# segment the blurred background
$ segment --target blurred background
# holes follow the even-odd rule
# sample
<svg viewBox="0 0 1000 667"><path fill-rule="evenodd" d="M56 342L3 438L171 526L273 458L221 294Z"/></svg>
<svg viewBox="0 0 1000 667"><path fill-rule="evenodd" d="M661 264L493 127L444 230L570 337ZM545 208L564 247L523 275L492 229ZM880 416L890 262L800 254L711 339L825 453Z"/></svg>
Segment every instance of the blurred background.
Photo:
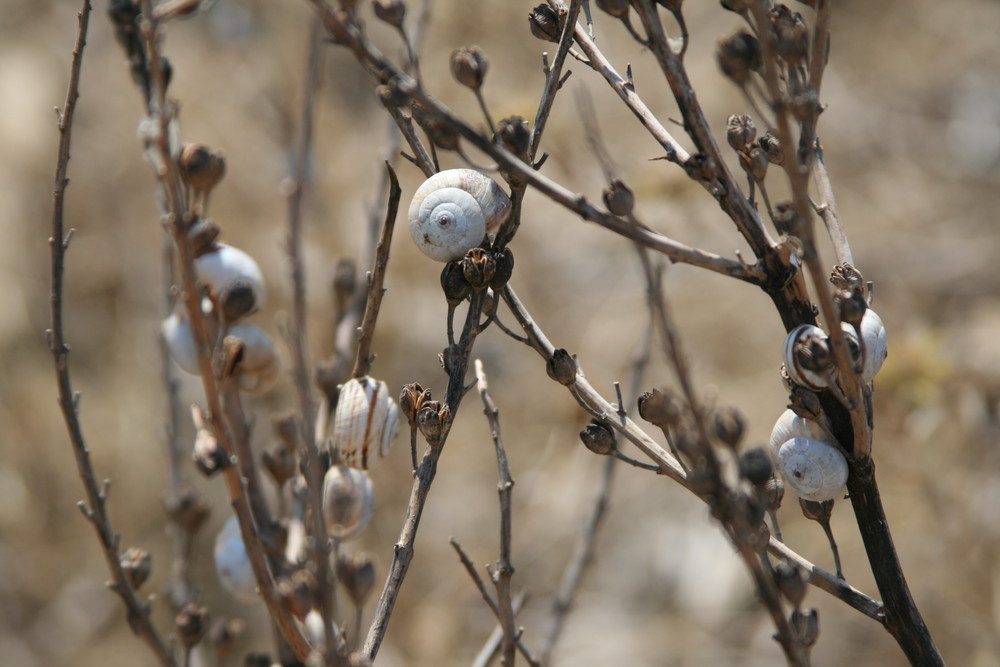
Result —
<svg viewBox="0 0 1000 667"><path fill-rule="evenodd" d="M893 536L917 603L949 664L980 666L1000 664L1000 278L996 258L1000 252L1000 137L999 4L985 0L846 1L836 2L820 134L857 266L875 285L875 305L889 332L889 360L876 382L875 461ZM0 0L0 279L0 433L0 634L0 663L19 667L148 665L154 658L129 631L119 600L104 588L108 573L92 529L73 505L84 496L56 401L54 375L43 332L48 326L48 239L57 136L53 107L63 104L79 2ZM88 41L72 148L66 226L76 228L66 265L66 324L75 388L81 392L81 418L99 477L112 479L109 511L123 544L152 551L155 573L143 592L161 594L171 559L162 506L168 483L165 394L156 335L164 309L161 229L153 179L135 132L144 110L106 16L107 2L97 0ZM745 572L704 507L683 489L651 474L619 466L605 525L555 658L562 665L774 665L783 660ZM229 175L213 195L211 212L226 240L257 257L268 281L269 303L251 320L276 337L290 310L285 203L278 185L288 176L297 132L311 15L304 1L220 0L208 12L167 27L165 52L172 62L183 138L225 150ZM498 405L514 479L514 584L531 593L520 619L528 646L538 649L548 629L552 600L598 489L603 461L583 449L576 434L588 420L566 391L548 379L537 354L492 328L476 343ZM495 622L447 543L453 535L480 565L497 559L496 463L477 395L470 395L461 409L423 518L414 561L377 664L415 666L469 664ZM630 244L529 193L521 231L511 246L518 262L511 284L555 345L577 353L591 382L610 399L641 347L646 319L641 272ZM305 234L310 313L309 348L315 360L332 352L330 281L338 258L362 258L368 213L374 199L389 125L368 78L348 55L331 46L324 53ZM605 182L585 139L578 95L589 95L618 174L637 192L639 219L680 241L731 257L744 244L705 192L659 156L660 150L597 75L571 60L572 75L557 101L543 143L546 174L595 200ZM748 417L748 443L764 442L787 401L778 374L783 331L767 296L753 288L692 267L676 266L667 271L666 292L697 385L714 404L736 406ZM531 37L526 20L532 2L434 2L421 53L429 90L476 124L481 117L473 95L448 76L447 57L454 48L478 43L492 63L484 91L493 116L533 116L543 81L541 52L555 48ZM445 379L435 356L446 344L439 269L414 248L400 219L394 241L372 371L394 391L415 380L443 395ZM202 479L191 465L184 477L213 503L213 514L198 540L194 572L201 600L215 617L242 617L248 624L228 665L247 652L272 650L263 605L245 606L229 597L214 578L211 542L230 512L222 481ZM821 632L813 664L906 665L893 639L876 624L814 588L805 603L819 610ZM729 114L750 111L715 68L714 40L738 28L738 18L712 2L688 2L685 11L692 39L686 62L703 107L720 134ZM375 474L379 508L374 522L354 546L374 556L382 581L411 486L404 436ZM597 41L620 72L631 62L637 92L667 125L680 116L652 58L595 7ZM838 503L832 521L849 583L878 598L848 503ZM821 529L803 518L791 493L779 513L787 544L827 570L834 566ZM250 399L257 449L272 445L271 417L296 406L288 376L264 399ZM375 42L397 59L402 45L364 9ZM422 176L414 166L399 160L404 209ZM654 355L644 386L674 384L661 355ZM181 404L201 400L197 378L182 377ZM166 634L172 615L158 596L154 618ZM772 197L781 197L780 175L771 174ZM442 166L462 166L451 154Z"/></svg>

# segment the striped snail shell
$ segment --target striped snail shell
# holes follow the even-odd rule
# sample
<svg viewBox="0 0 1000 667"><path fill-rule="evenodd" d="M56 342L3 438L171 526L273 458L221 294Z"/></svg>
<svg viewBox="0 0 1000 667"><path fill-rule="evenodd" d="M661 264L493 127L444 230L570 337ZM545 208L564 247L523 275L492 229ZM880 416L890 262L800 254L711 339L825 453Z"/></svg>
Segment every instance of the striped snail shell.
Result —
<svg viewBox="0 0 1000 667"><path fill-rule="evenodd" d="M805 500L822 501L836 498L845 486L848 475L848 464L835 439L816 422L799 416L789 409L784 412L775 425L770 439L769 450L779 472L787 485Z"/></svg>
<svg viewBox="0 0 1000 667"><path fill-rule="evenodd" d="M399 411L396 402L390 397L386 383L367 376L351 379L342 386L334 415L332 445L338 450L341 464L352 468L369 469L387 455L399 431Z"/></svg>
<svg viewBox="0 0 1000 667"><path fill-rule="evenodd" d="M833 368L834 361L826 333L820 327L805 324L796 328L787 335L784 345L783 358L786 372L790 379L797 384L815 390L822 390L829 386L832 376L827 370Z"/></svg>
<svg viewBox="0 0 1000 667"><path fill-rule="evenodd" d="M358 536L366 528L374 513L375 505L374 489L368 471L346 467L342 465L335 465L330 468L325 475L323 483L322 498L323 513L329 535L340 540L350 540Z"/></svg>
<svg viewBox="0 0 1000 667"><path fill-rule="evenodd" d="M468 169L453 169L440 172L430 177L418 188L411 202L408 213L410 234L417 246L432 259L444 262L461 259L469 249L479 246L486 235L493 236L510 211L511 203L507 195L494 180L478 172Z"/></svg>

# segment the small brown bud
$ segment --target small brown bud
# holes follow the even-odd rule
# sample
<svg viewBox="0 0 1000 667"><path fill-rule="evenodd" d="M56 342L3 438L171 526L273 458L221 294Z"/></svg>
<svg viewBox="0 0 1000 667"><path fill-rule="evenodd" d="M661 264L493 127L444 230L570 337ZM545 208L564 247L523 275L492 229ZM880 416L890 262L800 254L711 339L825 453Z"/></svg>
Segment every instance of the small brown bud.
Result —
<svg viewBox="0 0 1000 667"><path fill-rule="evenodd" d="M745 31L741 31L733 35L719 40L717 44L716 53L717 62L723 74L739 86L747 85L752 72L759 70L762 63L759 43L756 37Z"/></svg>
<svg viewBox="0 0 1000 667"><path fill-rule="evenodd" d="M200 144L185 144L182 149L178 162L181 179L195 192L201 194L207 194L221 181L225 174L226 169L225 156L221 150L212 152L207 146Z"/></svg>
<svg viewBox="0 0 1000 667"><path fill-rule="evenodd" d="M138 591L141 587L148 579L152 571L152 556L148 551L142 548L135 547L131 547L119 556L119 563L129 583L134 590Z"/></svg>
<svg viewBox="0 0 1000 667"><path fill-rule="evenodd" d="M602 193L602 197L605 205L612 214L618 216L625 216L631 213L634 205L634 193L620 179L613 179L609 187L605 188Z"/></svg>
<svg viewBox="0 0 1000 667"><path fill-rule="evenodd" d="M773 466L769 455L762 447L756 447L743 453L739 459L739 470L741 477L748 480L753 486L760 488L764 487L773 474Z"/></svg>
<svg viewBox="0 0 1000 667"><path fill-rule="evenodd" d="M285 483L295 475L296 469L296 459L293 451L286 447L278 445L270 450L264 450L261 456L263 465L279 488L283 487Z"/></svg>
<svg viewBox="0 0 1000 667"><path fill-rule="evenodd" d="M456 345L445 347L438 355L443 371L450 376L452 369L457 368L461 358L461 353L460 348Z"/></svg>
<svg viewBox="0 0 1000 667"><path fill-rule="evenodd" d="M792 612L790 619L792 630L798 641L802 645L808 647L813 646L817 640L819 631L818 622L818 613L816 609L811 609L801 610L797 609Z"/></svg>
<svg viewBox="0 0 1000 667"><path fill-rule="evenodd" d="M375 582L375 567L373 559L364 553L355 553L353 557L341 556L337 562L337 575L355 606L363 605L373 590Z"/></svg>
<svg viewBox="0 0 1000 667"><path fill-rule="evenodd" d="M783 499L785 488L783 481L776 476L772 476L767 482L765 486L765 490L767 502L767 509L774 511L780 508Z"/></svg>
<svg viewBox="0 0 1000 667"><path fill-rule="evenodd" d="M441 444L442 437L451 421L451 411L449 406L438 401L425 401L417 415L418 427L430 446L436 447Z"/></svg>
<svg viewBox="0 0 1000 667"><path fill-rule="evenodd" d="M389 24L398 29L402 28L404 17L405 19L406 5L402 0L374 0L373 5L374 13L378 19Z"/></svg>
<svg viewBox="0 0 1000 667"><path fill-rule="evenodd" d="M672 392L664 392L654 388L654 389L641 395L637 400L639 413L641 418L661 428L676 426L680 422L682 415L682 408Z"/></svg>
<svg viewBox="0 0 1000 667"><path fill-rule="evenodd" d="M799 498L800 506L804 516L808 519L816 521L822 524L828 523L831 517L834 504L834 499L823 501L812 501Z"/></svg>
<svg viewBox="0 0 1000 667"><path fill-rule="evenodd" d="M746 151L748 147L754 140L756 136L756 127L751 117L745 114L733 114L728 117L727 124L727 138L728 142L733 149L740 152Z"/></svg>
<svg viewBox="0 0 1000 667"><path fill-rule="evenodd" d="M808 588L808 579L798 565L784 559L774 567L774 579L779 590L796 609L800 607Z"/></svg>
<svg viewBox="0 0 1000 667"><path fill-rule="evenodd" d="M575 382L578 370L576 359L564 349L560 348L554 350L552 355L546 361L546 368L548 376L563 385L567 386L571 385Z"/></svg>
<svg viewBox="0 0 1000 667"><path fill-rule="evenodd" d="M769 129L767 132L758 139L758 144L766 155L769 162L776 165L782 166L784 158L780 141Z"/></svg>
<svg viewBox="0 0 1000 667"><path fill-rule="evenodd" d="M489 282L489 286L495 291L501 290L511 278L514 266L514 258L512 253L509 248L502 248L504 249L491 251L495 266L495 272L492 279Z"/></svg>
<svg viewBox="0 0 1000 667"><path fill-rule="evenodd" d="M790 65L795 66L802 63L807 55L809 48L809 29L800 13L790 10L785 4L777 4L771 11L771 19L776 37L776 48L778 55L785 59Z"/></svg>
<svg viewBox="0 0 1000 667"><path fill-rule="evenodd" d="M459 83L473 90L480 90L489 66L488 60L482 50L477 46L457 48L451 55L450 66L452 74Z"/></svg>
<svg viewBox="0 0 1000 667"><path fill-rule="evenodd" d="M834 267L830 279L831 283L840 290L861 292L864 284L864 279L861 273L855 267L850 264L842 264Z"/></svg>
<svg viewBox="0 0 1000 667"><path fill-rule="evenodd" d="M724 407L717 410L714 415L713 424L715 435L719 440L730 447L735 449L739 444L745 430L745 419L735 408L729 407Z"/></svg>
<svg viewBox="0 0 1000 667"><path fill-rule="evenodd" d="M288 610L301 621L315 605L318 598L318 585L315 575L308 570L303 568L295 571L290 577L281 577L276 583L278 592Z"/></svg>
<svg viewBox="0 0 1000 667"><path fill-rule="evenodd" d="M176 492L169 495L165 502L165 508L168 518L183 531L193 536L204 525L211 513L211 505L205 498L189 487L183 487Z"/></svg>
<svg viewBox="0 0 1000 667"><path fill-rule="evenodd" d="M479 290L489 285L494 277L496 270L496 263L492 254L481 248L472 248L467 253L464 259L460 262L464 276L473 289Z"/></svg>
<svg viewBox="0 0 1000 667"><path fill-rule="evenodd" d="M596 4L599 9L612 16L618 19L622 19L628 16L630 5L629 0L597 0Z"/></svg>
<svg viewBox="0 0 1000 667"><path fill-rule="evenodd" d="M560 16L551 8L545 4L540 4L534 8L529 16L529 24L532 34L539 39L552 42L558 42L561 35Z"/></svg>
<svg viewBox="0 0 1000 667"><path fill-rule="evenodd" d="M776 204L774 208L773 222L780 233L802 238L805 231L802 219L792 202L788 201L784 201Z"/></svg>
<svg viewBox="0 0 1000 667"><path fill-rule="evenodd" d="M465 275L462 261L449 261L442 271L440 278L441 285L447 301L449 305L456 306L466 299L472 291L472 286Z"/></svg>
<svg viewBox="0 0 1000 667"><path fill-rule="evenodd" d="M852 291L842 290L838 290L834 297L834 303L838 307L840 319L845 322L853 326L856 330L860 329L861 321L867 309L867 304L860 290Z"/></svg>
<svg viewBox="0 0 1000 667"><path fill-rule="evenodd" d="M187 234L187 239L193 255L196 258L208 252L213 246L221 231L218 225L210 220L198 218L188 227Z"/></svg>
<svg viewBox="0 0 1000 667"><path fill-rule="evenodd" d="M175 627L178 638L185 648L190 649L201 641L208 629L208 609L191 602L181 609L175 617Z"/></svg>
<svg viewBox="0 0 1000 667"><path fill-rule="evenodd" d="M519 157L526 157L530 147L531 133L528 123L521 116L512 116L500 120L497 126L497 130L494 140L498 142L507 150Z"/></svg>
<svg viewBox="0 0 1000 667"><path fill-rule="evenodd" d="M684 162L683 167L688 176L697 182L702 183L709 183L717 177L717 166L714 160L710 157L702 153L697 153L692 155Z"/></svg>
<svg viewBox="0 0 1000 667"><path fill-rule="evenodd" d="M579 434L582 441L589 450L599 455L612 455L616 450L616 439L613 430L605 424L595 420L586 426Z"/></svg>
<svg viewBox="0 0 1000 667"><path fill-rule="evenodd" d="M758 145L752 145L747 152L739 154L740 165L748 176L756 183L761 183L765 178L769 162L767 155Z"/></svg>

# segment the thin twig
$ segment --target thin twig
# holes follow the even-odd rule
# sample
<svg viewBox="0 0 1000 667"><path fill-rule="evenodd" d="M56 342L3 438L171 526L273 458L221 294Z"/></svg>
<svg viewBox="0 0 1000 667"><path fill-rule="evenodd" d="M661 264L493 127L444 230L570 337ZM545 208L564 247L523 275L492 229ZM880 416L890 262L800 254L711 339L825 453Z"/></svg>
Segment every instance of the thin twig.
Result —
<svg viewBox="0 0 1000 667"><path fill-rule="evenodd" d="M500 649L504 634L503 628L498 623L495 627L472 663L470 667L487 667L493 660ZM529 596L527 591L521 590L514 597L512 607L515 614L519 613Z"/></svg>
<svg viewBox="0 0 1000 667"><path fill-rule="evenodd" d="M50 239L51 276L49 345L54 361L60 406L76 461L78 472L87 497L87 503L81 507L96 532L112 577L111 589L120 597L126 608L129 625L135 634L146 643L161 665L172 667L177 664L169 648L152 624L149 607L140 601L119 560L119 535L113 531L106 508L107 493L98 484L80 423L76 395L72 388L63 319L65 256L69 244L64 229L64 206L74 116L78 99L82 61L92 8L89 0L84 0L78 15L78 33L73 51L65 102L58 116L59 141L53 191L53 213Z"/></svg>

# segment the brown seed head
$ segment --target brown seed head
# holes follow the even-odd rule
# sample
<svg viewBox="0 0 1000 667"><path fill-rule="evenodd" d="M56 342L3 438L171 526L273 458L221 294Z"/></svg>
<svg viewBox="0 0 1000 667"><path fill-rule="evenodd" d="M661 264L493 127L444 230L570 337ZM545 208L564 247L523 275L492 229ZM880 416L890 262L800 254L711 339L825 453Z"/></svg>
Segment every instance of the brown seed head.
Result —
<svg viewBox="0 0 1000 667"><path fill-rule="evenodd" d="M589 450L599 455L612 455L616 450L616 438L612 429L607 425L601 422L595 420L586 426L579 434L582 441Z"/></svg>
<svg viewBox="0 0 1000 667"><path fill-rule="evenodd" d="M481 248L472 248L467 253L461 264L463 275L473 289L479 290L489 285L496 273L496 262L493 254Z"/></svg>
<svg viewBox="0 0 1000 667"><path fill-rule="evenodd" d="M552 42L558 42L561 35L560 17L553 9L546 4L540 4L534 8L529 16L529 24L532 34L539 39Z"/></svg>
<svg viewBox="0 0 1000 667"><path fill-rule="evenodd" d="M732 407L723 407L716 410L713 420L713 426L716 437L725 444L734 449L738 446L741 439L744 433L746 424L745 419L739 411Z"/></svg>
<svg viewBox="0 0 1000 667"><path fill-rule="evenodd" d="M774 578L779 590L796 609L800 607L808 588L808 580L801 568L787 560L783 560L777 564L774 570Z"/></svg>
<svg viewBox="0 0 1000 667"><path fill-rule="evenodd" d="M759 43L756 37L745 31L741 31L733 35L719 40L717 44L716 53L717 62L723 74L739 86L747 85L752 72L759 70L762 63Z"/></svg>
<svg viewBox="0 0 1000 667"><path fill-rule="evenodd" d="M371 557L363 553L356 553L352 557L342 556L337 562L337 575L355 606L363 605L372 592L375 582L375 564Z"/></svg>
<svg viewBox="0 0 1000 667"><path fill-rule="evenodd" d="M175 617L175 627L178 638L185 648L190 649L200 641L207 631L209 618L207 608L191 602L181 609Z"/></svg>
<svg viewBox="0 0 1000 667"><path fill-rule="evenodd" d="M402 0L374 0L373 5L374 13L378 19L389 24L398 29L401 29L405 18L406 6Z"/></svg>
<svg viewBox="0 0 1000 667"><path fill-rule="evenodd" d="M480 90L489 66L488 60L482 50L477 46L457 48L451 55L450 64L452 74L459 83L473 90Z"/></svg>
<svg viewBox="0 0 1000 667"><path fill-rule="evenodd" d="M496 292L502 289L511 278L514 267L514 260L513 255L509 248L503 248L503 249L491 251L495 266L495 272L492 278L489 282L489 286Z"/></svg>
<svg viewBox="0 0 1000 667"><path fill-rule="evenodd" d="M784 158L780 141L769 129L767 132L758 139L758 144L765 154L769 162L779 166L783 164Z"/></svg>
<svg viewBox="0 0 1000 667"><path fill-rule="evenodd" d="M661 428L673 427L679 424L683 414L682 407L671 391L665 392L655 388L641 395L638 400L638 409L641 418Z"/></svg>
<svg viewBox="0 0 1000 667"><path fill-rule="evenodd" d="M739 461L739 471L741 476L748 481L755 487L760 488L764 488L771 477L773 472L773 466L769 455L762 447L756 447L741 454Z"/></svg>
<svg viewBox="0 0 1000 667"><path fill-rule="evenodd" d="M530 147L531 133L528 123L521 116L512 116L500 120L497 126L497 130L494 140L498 140L502 146L515 155L522 158L526 157Z"/></svg>
<svg viewBox="0 0 1000 667"><path fill-rule="evenodd" d="M745 114L733 114L728 117L727 124L727 141L734 150L741 152L746 151L748 147L754 140L756 136L756 129L755 124L750 116Z"/></svg>
<svg viewBox="0 0 1000 667"><path fill-rule="evenodd" d="M612 214L618 216L625 216L630 214L634 206L634 195L630 188L618 179L613 179L610 185L603 190L602 197L605 205Z"/></svg>
<svg viewBox="0 0 1000 667"><path fill-rule="evenodd" d="M462 261L449 261L442 271L440 278L441 285L447 301L449 305L456 306L466 299L473 290L469 281L465 276L463 265Z"/></svg>
<svg viewBox="0 0 1000 667"><path fill-rule="evenodd" d="M563 385L567 386L571 385L575 382L578 370L576 359L564 349L560 348L555 350L551 356L546 360L546 368L548 376Z"/></svg>
<svg viewBox="0 0 1000 667"><path fill-rule="evenodd" d="M119 563L133 589L138 591L141 587L148 579L152 571L152 555L145 549L137 547L131 547L119 556Z"/></svg>

